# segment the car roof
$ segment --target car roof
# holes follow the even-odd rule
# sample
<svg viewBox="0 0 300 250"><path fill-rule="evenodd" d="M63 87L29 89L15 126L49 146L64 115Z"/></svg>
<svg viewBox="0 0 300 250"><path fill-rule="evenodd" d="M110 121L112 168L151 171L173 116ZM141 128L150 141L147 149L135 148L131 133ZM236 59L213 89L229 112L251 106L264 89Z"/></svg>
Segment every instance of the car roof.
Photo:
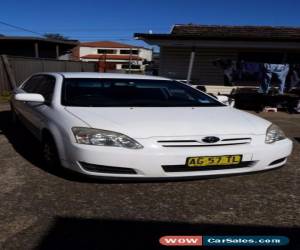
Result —
<svg viewBox="0 0 300 250"><path fill-rule="evenodd" d="M170 80L170 79L162 77L146 75L135 74L131 74L111 73L105 73L87 72L55 72L62 75L66 78L104 78L123 79L138 79L157 80Z"/></svg>

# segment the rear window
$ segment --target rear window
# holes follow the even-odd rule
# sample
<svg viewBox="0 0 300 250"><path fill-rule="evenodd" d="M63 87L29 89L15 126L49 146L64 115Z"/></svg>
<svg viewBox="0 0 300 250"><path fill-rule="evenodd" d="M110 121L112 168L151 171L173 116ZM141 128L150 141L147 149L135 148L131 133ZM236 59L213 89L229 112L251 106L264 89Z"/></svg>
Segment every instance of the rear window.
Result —
<svg viewBox="0 0 300 250"><path fill-rule="evenodd" d="M78 78L68 78L64 80L62 94L62 104L66 106L95 107L178 107L201 106L223 106L222 104L203 93L193 88L177 82L176 81L162 80L122 79L100 79Z"/></svg>

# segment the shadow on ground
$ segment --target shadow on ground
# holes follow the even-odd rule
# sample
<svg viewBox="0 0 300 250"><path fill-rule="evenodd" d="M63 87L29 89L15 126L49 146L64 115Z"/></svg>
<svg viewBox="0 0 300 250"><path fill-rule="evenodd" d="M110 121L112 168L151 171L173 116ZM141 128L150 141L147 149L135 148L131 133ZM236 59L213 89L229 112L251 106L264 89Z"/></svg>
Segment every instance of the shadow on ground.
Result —
<svg viewBox="0 0 300 250"><path fill-rule="evenodd" d="M86 182L102 182L101 181L80 175L75 172L63 168L57 169L47 169L43 161L40 142L21 124L16 125L12 124L11 119L11 111L0 111L0 135L2 134L6 137L13 147L18 154L19 154L33 165L49 173L57 176L71 181Z"/></svg>
<svg viewBox="0 0 300 250"><path fill-rule="evenodd" d="M2 111L0 114L0 133L6 136L9 141L17 152L30 162L35 165L40 165L42 162L41 154L40 150L39 143L24 127L20 125L16 126L12 124L11 119L11 115L10 111Z"/></svg>
<svg viewBox="0 0 300 250"><path fill-rule="evenodd" d="M121 221L89 219L69 218L58 217L54 221L51 228L42 238L37 248L42 250L53 249L90 249L154 249L163 248L159 243L159 238L168 235L208 235L212 236L217 235L264 235L285 236L290 239L290 245L283 247L274 247L277 249L300 249L299 236L300 228L283 228L256 226L229 226L225 225L197 224L174 223L164 222ZM217 247L220 249L239 249L237 248L229 248ZM201 249L211 249L214 247L201 247ZM264 247L260 249L274 249L271 247ZM251 247L251 249L259 249L256 247ZM184 249L182 246L180 249Z"/></svg>

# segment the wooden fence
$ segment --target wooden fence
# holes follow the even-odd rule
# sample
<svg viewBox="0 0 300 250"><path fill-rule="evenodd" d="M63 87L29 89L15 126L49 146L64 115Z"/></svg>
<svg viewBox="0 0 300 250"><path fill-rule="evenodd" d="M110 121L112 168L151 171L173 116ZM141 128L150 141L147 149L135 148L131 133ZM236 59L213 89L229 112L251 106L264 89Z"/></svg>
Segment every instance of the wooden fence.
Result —
<svg viewBox="0 0 300 250"><path fill-rule="evenodd" d="M44 72L98 72L98 67L97 63L91 62L73 61L69 61L50 59L41 59L20 57L1 55L0 58L0 96L4 91L9 91L15 86L19 85L28 77L33 73Z"/></svg>

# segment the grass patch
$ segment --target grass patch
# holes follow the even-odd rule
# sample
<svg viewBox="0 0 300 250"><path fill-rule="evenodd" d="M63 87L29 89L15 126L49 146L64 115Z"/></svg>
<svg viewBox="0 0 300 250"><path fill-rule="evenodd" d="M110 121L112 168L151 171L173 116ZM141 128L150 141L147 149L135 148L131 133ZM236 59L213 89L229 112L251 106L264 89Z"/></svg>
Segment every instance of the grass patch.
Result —
<svg viewBox="0 0 300 250"><path fill-rule="evenodd" d="M0 95L0 103L8 103L11 97L11 92L7 91L3 91Z"/></svg>

